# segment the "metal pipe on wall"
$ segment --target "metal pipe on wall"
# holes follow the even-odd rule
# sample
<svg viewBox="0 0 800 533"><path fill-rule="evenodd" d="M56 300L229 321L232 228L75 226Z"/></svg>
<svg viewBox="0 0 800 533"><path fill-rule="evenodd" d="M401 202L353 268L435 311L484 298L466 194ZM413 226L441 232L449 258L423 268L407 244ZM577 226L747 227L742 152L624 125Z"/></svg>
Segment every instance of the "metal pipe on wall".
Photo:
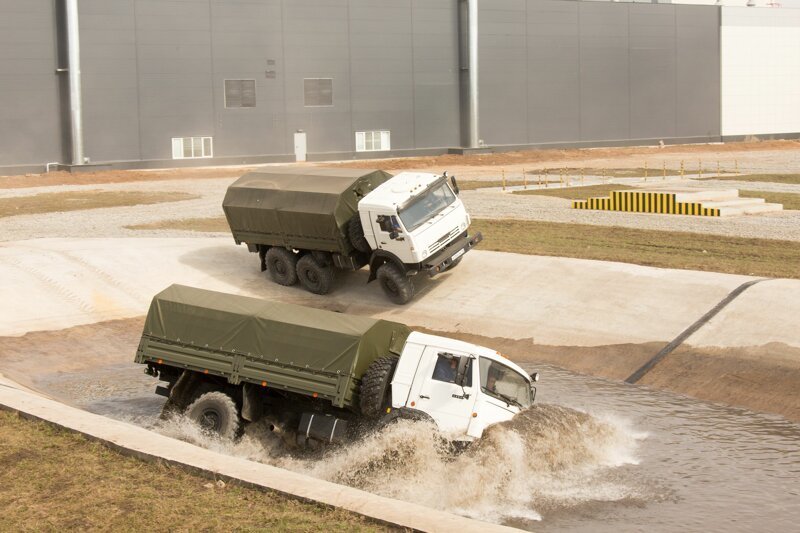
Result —
<svg viewBox="0 0 800 533"><path fill-rule="evenodd" d="M468 65L469 75L469 105L468 103L469 125L468 129L469 135L469 147L474 148L479 147L479 112L478 75L478 0L467 0L468 4L468 47L469 61Z"/></svg>
<svg viewBox="0 0 800 533"><path fill-rule="evenodd" d="M80 51L79 34L78 7L77 0L65 0L66 23L67 31L69 88L72 158L72 165L84 165L83 125L81 87Z"/></svg>

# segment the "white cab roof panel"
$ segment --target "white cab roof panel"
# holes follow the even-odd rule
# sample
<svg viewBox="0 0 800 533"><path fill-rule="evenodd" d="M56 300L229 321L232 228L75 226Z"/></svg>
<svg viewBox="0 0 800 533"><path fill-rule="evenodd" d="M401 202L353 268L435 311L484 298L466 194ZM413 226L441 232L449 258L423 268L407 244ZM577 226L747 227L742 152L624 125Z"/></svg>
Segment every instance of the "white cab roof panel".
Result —
<svg viewBox="0 0 800 533"><path fill-rule="evenodd" d="M410 198L425 190L427 186L439 179L441 175L417 172L402 172L389 179L365 196L359 203L359 209L370 209L374 210L390 208L395 208Z"/></svg>

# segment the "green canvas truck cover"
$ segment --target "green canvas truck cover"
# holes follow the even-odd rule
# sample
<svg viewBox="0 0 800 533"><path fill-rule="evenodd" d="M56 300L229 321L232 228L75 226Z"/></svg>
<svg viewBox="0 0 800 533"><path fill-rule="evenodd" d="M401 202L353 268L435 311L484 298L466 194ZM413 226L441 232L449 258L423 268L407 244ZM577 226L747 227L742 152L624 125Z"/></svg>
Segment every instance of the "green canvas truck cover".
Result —
<svg viewBox="0 0 800 533"><path fill-rule="evenodd" d="M317 385L326 381L338 384L334 405L345 406L352 400L355 383L375 359L394 353L399 355L411 330L407 326L394 322L344 314L190 287L175 284L169 287L153 298L144 326L143 339L158 340L161 347L158 357L169 363L171 354L163 349L164 343L183 348L173 350L176 362L192 364L196 359L179 355L188 347L210 353L216 358L229 362L236 356L244 359L237 366L241 380L260 383L272 365L274 375L280 374L296 387L298 383L309 383L308 395L319 390ZM142 362L154 359L144 350Z"/></svg>
<svg viewBox="0 0 800 533"><path fill-rule="evenodd" d="M237 243L276 245L294 248L335 252L347 255L353 250L347 238L347 223L358 211L358 201L364 196L392 176L381 170L275 167L245 174L229 187L223 201L223 209L234 238Z"/></svg>

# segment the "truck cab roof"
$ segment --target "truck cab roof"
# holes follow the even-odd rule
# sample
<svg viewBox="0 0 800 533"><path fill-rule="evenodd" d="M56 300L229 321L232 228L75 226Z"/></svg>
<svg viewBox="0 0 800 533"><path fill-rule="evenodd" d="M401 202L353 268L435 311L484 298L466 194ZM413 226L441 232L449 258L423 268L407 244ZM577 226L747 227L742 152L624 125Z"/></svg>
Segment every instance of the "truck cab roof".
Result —
<svg viewBox="0 0 800 533"><path fill-rule="evenodd" d="M518 365L504 356L499 352L485 347L467 342L454 339L412 331L408 337L406 342L428 346L433 346L440 347L445 350L449 349L489 359L500 363L523 375L530 382L529 374Z"/></svg>
<svg viewBox="0 0 800 533"><path fill-rule="evenodd" d="M428 186L440 179L442 175L418 172L401 172L380 185L364 197L359 203L359 209L375 210L394 209L426 190Z"/></svg>

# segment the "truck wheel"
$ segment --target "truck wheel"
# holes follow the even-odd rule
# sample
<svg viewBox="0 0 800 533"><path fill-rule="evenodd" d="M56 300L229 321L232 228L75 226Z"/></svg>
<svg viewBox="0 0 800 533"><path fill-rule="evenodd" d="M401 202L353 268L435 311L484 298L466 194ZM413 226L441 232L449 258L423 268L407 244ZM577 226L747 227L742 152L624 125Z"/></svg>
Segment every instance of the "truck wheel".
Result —
<svg viewBox="0 0 800 533"><path fill-rule="evenodd" d="M381 286L388 297L395 303L401 305L406 303L412 299L414 295L414 286L411 280L396 266L392 263L385 263L377 269L376 276L379 281Z"/></svg>
<svg viewBox="0 0 800 533"><path fill-rule="evenodd" d="M361 222L360 217L357 213L349 220L347 229L350 242L355 249L364 253L371 253L371 248L369 243L365 237L363 228Z"/></svg>
<svg viewBox="0 0 800 533"><path fill-rule="evenodd" d="M369 418L377 418L384 414L385 410L391 403L389 395L390 389L390 383L396 367L398 359L397 357L382 357L374 361L368 368L361 381L360 396L360 408L363 415Z"/></svg>
<svg viewBox="0 0 800 533"><path fill-rule="evenodd" d="M231 440L235 438L240 428L240 420L237 408L232 398L223 392L215 391L203 394L189 406L186 412L186 416L200 425L203 430L218 434L221 438Z"/></svg>
<svg viewBox="0 0 800 533"><path fill-rule="evenodd" d="M277 247L271 247L266 254L266 263L271 277L276 283L287 286L294 285L298 279L296 271L296 266L298 262L298 256L285 248Z"/></svg>
<svg viewBox="0 0 800 533"><path fill-rule="evenodd" d="M333 271L331 266L323 266L318 263L312 255L308 254L300 258L297 263L296 268L297 276L304 287L310 292L317 294L327 294L331 289L333 278Z"/></svg>

